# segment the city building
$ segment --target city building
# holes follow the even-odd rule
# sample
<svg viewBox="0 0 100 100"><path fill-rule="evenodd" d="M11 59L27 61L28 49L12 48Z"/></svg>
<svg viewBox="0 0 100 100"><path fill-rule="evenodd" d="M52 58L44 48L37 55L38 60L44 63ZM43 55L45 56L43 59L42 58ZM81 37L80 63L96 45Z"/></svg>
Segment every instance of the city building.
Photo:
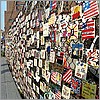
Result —
<svg viewBox="0 0 100 100"><path fill-rule="evenodd" d="M24 1L7 1L7 10L5 12L5 30L6 34L7 32L10 27L12 23L16 17L18 13L22 8L24 3Z"/></svg>

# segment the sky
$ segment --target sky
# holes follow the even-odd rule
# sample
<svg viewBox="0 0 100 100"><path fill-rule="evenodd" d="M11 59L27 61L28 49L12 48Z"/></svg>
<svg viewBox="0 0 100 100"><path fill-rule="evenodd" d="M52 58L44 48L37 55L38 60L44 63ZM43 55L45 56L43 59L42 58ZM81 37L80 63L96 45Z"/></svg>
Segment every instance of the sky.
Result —
<svg viewBox="0 0 100 100"><path fill-rule="evenodd" d="M1 10L0 14L1 22L1 28L3 31L5 26L3 25L5 25L4 22L5 21L4 16L4 11L6 11L6 1L1 1Z"/></svg>

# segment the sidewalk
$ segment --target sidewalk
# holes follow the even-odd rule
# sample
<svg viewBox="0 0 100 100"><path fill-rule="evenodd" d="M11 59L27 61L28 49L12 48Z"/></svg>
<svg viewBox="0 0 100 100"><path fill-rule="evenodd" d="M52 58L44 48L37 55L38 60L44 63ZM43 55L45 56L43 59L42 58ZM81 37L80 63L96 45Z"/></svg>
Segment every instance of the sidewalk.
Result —
<svg viewBox="0 0 100 100"><path fill-rule="evenodd" d="M7 62L5 57L1 57L1 99L21 99L21 97L18 91L14 81L8 67Z"/></svg>

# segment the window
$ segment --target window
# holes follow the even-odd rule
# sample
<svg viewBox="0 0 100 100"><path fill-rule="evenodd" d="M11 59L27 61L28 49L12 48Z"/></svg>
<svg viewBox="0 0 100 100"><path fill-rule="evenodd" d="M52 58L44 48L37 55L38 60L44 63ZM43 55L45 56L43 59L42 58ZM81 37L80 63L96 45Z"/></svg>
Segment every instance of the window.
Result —
<svg viewBox="0 0 100 100"><path fill-rule="evenodd" d="M13 19L9 19L9 22L13 22L15 20Z"/></svg>

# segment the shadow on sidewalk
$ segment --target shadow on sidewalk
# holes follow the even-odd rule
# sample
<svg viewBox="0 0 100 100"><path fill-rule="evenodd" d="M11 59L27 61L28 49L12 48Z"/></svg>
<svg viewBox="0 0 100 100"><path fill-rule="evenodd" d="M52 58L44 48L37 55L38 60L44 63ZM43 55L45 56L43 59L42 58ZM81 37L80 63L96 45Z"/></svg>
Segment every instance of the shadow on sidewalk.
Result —
<svg viewBox="0 0 100 100"><path fill-rule="evenodd" d="M3 64L0 66L5 66L9 64Z"/></svg>
<svg viewBox="0 0 100 100"><path fill-rule="evenodd" d="M4 69L6 70L2 70L1 73L2 74L6 72L9 72L9 69Z"/></svg>

